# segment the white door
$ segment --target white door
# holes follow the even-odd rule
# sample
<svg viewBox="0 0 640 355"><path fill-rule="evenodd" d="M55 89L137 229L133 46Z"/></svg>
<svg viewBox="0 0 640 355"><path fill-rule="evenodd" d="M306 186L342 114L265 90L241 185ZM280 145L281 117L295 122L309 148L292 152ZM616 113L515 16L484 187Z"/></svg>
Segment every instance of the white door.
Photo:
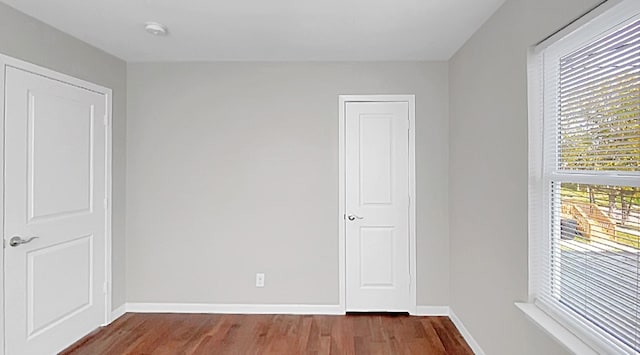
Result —
<svg viewBox="0 0 640 355"><path fill-rule="evenodd" d="M409 104L405 102L347 102L345 117L345 164L346 182L345 186L346 208L345 228L346 272L346 311L409 311L410 284L409 249L409 133Z"/></svg>
<svg viewBox="0 0 640 355"><path fill-rule="evenodd" d="M106 128L104 121L106 110L105 95L50 78L7 66L5 81L5 223L4 227L5 249L5 295L5 340L6 354L54 354L104 323L106 303L105 270L105 214Z"/></svg>

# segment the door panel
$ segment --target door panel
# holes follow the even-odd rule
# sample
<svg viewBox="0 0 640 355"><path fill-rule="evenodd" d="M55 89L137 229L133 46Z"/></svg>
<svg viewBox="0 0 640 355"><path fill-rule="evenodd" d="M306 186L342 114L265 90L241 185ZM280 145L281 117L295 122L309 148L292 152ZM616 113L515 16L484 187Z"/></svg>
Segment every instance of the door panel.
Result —
<svg viewBox="0 0 640 355"><path fill-rule="evenodd" d="M92 106L63 97L57 96L55 92L48 92L44 90L29 90L28 135L27 145L28 153L28 184L29 220L50 216L63 217L71 213L90 212L92 200L91 196L92 172L93 123L95 119Z"/></svg>
<svg viewBox="0 0 640 355"><path fill-rule="evenodd" d="M389 115L368 115L362 114L359 119L360 123L360 145L359 149L360 155L360 189L361 205L392 204L393 182L393 144L393 116Z"/></svg>
<svg viewBox="0 0 640 355"><path fill-rule="evenodd" d="M8 354L47 354L56 353L104 323L106 311L105 276L105 208L102 202L106 195L106 127L104 123L106 104L104 95L53 79L7 66L5 81L5 250L5 346ZM25 239L39 237L26 244L11 246L10 239L15 236Z"/></svg>
<svg viewBox="0 0 640 355"><path fill-rule="evenodd" d="M91 272L93 268L92 262L92 235L87 235L71 241L27 252L27 303L28 337L31 338L41 333L91 306L93 297Z"/></svg>
<svg viewBox="0 0 640 355"><path fill-rule="evenodd" d="M408 139L409 119L407 102L347 102L346 107L345 153L346 171L346 212L349 217L345 219L346 227L346 311L409 311L409 214Z"/></svg>
<svg viewBox="0 0 640 355"><path fill-rule="evenodd" d="M396 286L395 281L395 247L394 228L388 227L362 227L360 230L360 288L373 287L388 287L392 288Z"/></svg>

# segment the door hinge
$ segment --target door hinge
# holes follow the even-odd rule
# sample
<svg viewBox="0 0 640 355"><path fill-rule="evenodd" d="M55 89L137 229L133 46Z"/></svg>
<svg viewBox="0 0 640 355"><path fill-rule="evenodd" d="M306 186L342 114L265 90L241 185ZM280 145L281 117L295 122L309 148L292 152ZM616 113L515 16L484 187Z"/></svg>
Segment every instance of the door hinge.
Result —
<svg viewBox="0 0 640 355"><path fill-rule="evenodd" d="M409 194L408 199L408 206L411 206L411 197Z"/></svg>

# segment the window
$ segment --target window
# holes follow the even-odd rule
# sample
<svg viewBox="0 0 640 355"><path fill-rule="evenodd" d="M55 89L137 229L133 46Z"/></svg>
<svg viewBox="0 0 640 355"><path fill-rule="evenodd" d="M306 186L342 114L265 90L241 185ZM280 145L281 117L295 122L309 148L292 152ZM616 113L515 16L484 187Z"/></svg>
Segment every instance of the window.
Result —
<svg viewBox="0 0 640 355"><path fill-rule="evenodd" d="M640 2L628 0L614 6L545 47L536 49L530 68L532 80L530 87L540 93L530 116L530 237L531 257L530 272L532 297L537 305L595 349L608 353L640 353Z"/></svg>

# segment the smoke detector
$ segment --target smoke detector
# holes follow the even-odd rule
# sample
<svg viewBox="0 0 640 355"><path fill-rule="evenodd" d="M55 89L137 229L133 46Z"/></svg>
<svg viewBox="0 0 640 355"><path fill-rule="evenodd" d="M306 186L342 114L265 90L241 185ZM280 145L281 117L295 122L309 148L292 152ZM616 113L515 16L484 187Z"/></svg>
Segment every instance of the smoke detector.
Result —
<svg viewBox="0 0 640 355"><path fill-rule="evenodd" d="M160 23L156 22L146 22L144 25L145 30L149 33L155 36L164 36L168 35L168 30L166 26Z"/></svg>

